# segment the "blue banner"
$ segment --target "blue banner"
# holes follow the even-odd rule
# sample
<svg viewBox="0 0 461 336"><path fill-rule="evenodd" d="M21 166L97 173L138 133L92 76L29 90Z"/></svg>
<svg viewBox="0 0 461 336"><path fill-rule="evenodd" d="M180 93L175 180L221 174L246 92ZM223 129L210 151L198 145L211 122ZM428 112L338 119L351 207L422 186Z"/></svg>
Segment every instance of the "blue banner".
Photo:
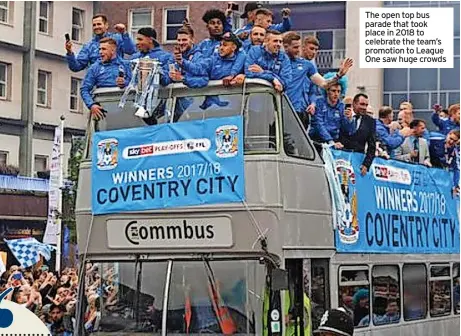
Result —
<svg viewBox="0 0 461 336"><path fill-rule="evenodd" d="M95 133L93 138L92 165L92 210L94 214L103 214L187 206L245 201L243 139L243 118L239 116L159 125L126 130L119 130Z"/></svg>
<svg viewBox="0 0 461 336"><path fill-rule="evenodd" d="M369 172L364 176L359 173L363 158L362 154L333 150L335 170L340 187L340 192L344 198L344 207L336 229L336 245L338 252L369 253L460 253L459 226L459 198L452 197L453 176L448 172L438 169L391 160L375 158Z"/></svg>

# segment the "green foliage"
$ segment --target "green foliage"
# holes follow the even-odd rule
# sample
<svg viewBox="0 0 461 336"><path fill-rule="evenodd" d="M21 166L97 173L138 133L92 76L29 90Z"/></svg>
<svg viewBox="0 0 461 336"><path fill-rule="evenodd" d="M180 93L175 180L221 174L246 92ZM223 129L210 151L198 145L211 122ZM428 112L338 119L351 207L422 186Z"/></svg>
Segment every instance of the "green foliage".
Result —
<svg viewBox="0 0 461 336"><path fill-rule="evenodd" d="M76 243L76 231L75 208L77 190L79 173L79 168L83 153L85 141L84 137L73 137L70 156L68 163L68 180L73 183L71 187L64 189L62 201L63 201L63 215L62 219L63 225L69 226L70 232L70 237L71 243Z"/></svg>

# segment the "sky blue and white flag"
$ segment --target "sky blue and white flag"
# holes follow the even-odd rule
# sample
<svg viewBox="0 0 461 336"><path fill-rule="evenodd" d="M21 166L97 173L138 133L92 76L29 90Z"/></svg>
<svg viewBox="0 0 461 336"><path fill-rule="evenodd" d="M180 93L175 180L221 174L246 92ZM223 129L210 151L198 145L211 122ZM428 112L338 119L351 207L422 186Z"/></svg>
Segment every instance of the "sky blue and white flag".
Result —
<svg viewBox="0 0 461 336"><path fill-rule="evenodd" d="M22 267L25 268L32 266L40 261L40 254L47 260L51 260L51 254L52 250L56 249L54 246L48 245L40 242L34 238L23 238L21 239L10 240L4 239L4 240Z"/></svg>

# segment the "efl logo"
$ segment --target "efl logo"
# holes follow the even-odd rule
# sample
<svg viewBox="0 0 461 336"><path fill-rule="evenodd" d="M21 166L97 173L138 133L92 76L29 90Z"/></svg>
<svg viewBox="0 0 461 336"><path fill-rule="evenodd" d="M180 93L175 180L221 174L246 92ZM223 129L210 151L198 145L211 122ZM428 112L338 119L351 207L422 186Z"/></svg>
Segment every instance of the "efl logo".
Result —
<svg viewBox="0 0 461 336"><path fill-rule="evenodd" d="M373 172L375 179L380 181L407 185L411 185L412 180L410 172L408 170L394 167L375 164L377 165L373 165Z"/></svg>

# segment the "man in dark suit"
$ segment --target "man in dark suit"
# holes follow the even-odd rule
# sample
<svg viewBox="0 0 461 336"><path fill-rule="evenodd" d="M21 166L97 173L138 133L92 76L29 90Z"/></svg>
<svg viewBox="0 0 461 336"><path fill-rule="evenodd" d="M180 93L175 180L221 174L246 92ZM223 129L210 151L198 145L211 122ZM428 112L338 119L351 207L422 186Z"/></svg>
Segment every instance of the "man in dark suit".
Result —
<svg viewBox="0 0 461 336"><path fill-rule="evenodd" d="M340 142L344 145L344 149L347 150L356 152L365 153L365 158L360 168L363 177L368 171L375 156L376 148L376 120L371 117L367 114L368 100L368 96L362 93L360 93L354 96L352 107L353 107L355 126L356 131L351 135L342 132L340 136ZM366 152L364 151L367 145Z"/></svg>

